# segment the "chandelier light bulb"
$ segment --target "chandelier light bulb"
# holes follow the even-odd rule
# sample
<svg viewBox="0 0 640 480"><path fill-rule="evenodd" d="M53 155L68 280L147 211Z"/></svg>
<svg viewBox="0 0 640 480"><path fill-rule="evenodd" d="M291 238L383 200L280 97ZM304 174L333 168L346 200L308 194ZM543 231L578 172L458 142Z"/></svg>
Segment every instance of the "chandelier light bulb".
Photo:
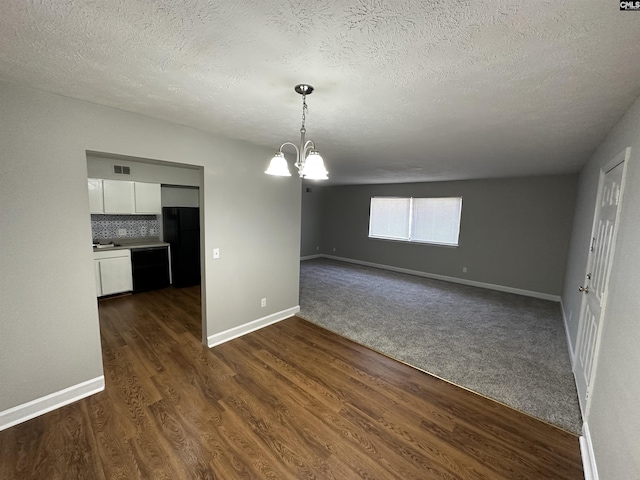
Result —
<svg viewBox="0 0 640 480"><path fill-rule="evenodd" d="M288 166L287 162L282 152L277 152L271 160L268 169L264 172L267 174L277 176L291 176Z"/></svg>
<svg viewBox="0 0 640 480"><path fill-rule="evenodd" d="M309 154L304 163L300 171L300 176L307 179L318 180L323 180L328 179L328 172L325 167L323 159L317 151L313 150Z"/></svg>
<svg viewBox="0 0 640 480"><path fill-rule="evenodd" d="M309 140L305 141L306 129L305 124L307 109L306 96L312 93L314 89L311 85L304 84L295 85L295 91L301 95L303 99L302 118L302 125L300 131L300 147L290 142L283 143L278 151L271 160L269 166L265 172L266 174L278 176L291 176L286 160L282 151L284 147L288 145L293 147L296 151L296 160L295 165L301 178L317 180L324 180L328 179L328 172L325 167L323 159L315 149L314 141Z"/></svg>

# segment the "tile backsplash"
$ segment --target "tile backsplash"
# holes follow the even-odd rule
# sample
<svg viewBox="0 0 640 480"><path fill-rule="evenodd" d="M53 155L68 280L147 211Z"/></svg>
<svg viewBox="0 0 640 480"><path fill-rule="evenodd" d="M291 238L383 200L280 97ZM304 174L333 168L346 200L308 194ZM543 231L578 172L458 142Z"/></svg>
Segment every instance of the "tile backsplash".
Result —
<svg viewBox="0 0 640 480"><path fill-rule="evenodd" d="M113 215L91 214L91 218L92 238L100 240L122 237L158 237L160 234L160 223L158 215ZM121 229L127 230L125 235L119 234Z"/></svg>

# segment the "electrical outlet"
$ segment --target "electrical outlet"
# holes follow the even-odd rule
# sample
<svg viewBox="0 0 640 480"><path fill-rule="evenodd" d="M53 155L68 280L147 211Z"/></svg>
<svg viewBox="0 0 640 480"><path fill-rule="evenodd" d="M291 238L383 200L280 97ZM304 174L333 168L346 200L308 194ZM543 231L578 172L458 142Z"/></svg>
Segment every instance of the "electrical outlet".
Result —
<svg viewBox="0 0 640 480"><path fill-rule="evenodd" d="M214 248L213 251L213 258L216 259L220 258L220 249L218 248Z"/></svg>
<svg viewBox="0 0 640 480"><path fill-rule="evenodd" d="M262 308L266 307L267 303L267 299L266 298L262 298L261 301L261 306Z"/></svg>
<svg viewBox="0 0 640 480"><path fill-rule="evenodd" d="M463 267L462 269L463 273L467 273L468 271L467 267Z"/></svg>
<svg viewBox="0 0 640 480"><path fill-rule="evenodd" d="M316 250L319 251L320 247L318 246L317 245Z"/></svg>
<svg viewBox="0 0 640 480"><path fill-rule="evenodd" d="M123 228L119 228L121 229L118 229L118 236L125 236L127 234L127 230Z"/></svg>
<svg viewBox="0 0 640 480"><path fill-rule="evenodd" d="M336 247L333 247L332 251L333 250L334 253L336 251Z"/></svg>

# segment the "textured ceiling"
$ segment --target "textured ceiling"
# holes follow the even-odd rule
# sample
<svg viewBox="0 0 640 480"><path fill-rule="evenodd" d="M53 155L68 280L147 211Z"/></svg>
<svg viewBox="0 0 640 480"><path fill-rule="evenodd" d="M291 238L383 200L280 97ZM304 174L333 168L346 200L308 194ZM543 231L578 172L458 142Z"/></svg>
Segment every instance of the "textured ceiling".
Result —
<svg viewBox="0 0 640 480"><path fill-rule="evenodd" d="M302 99L292 90L295 83L310 83L317 89L308 99L307 131L326 160L333 184L425 181L576 172L640 93L640 12L621 12L614 0L478 0L357 0L302 1L108 0L3 0L0 18L0 80L23 85L183 124L277 149L283 141L298 141ZM268 159L256 159L256 168L266 168Z"/></svg>

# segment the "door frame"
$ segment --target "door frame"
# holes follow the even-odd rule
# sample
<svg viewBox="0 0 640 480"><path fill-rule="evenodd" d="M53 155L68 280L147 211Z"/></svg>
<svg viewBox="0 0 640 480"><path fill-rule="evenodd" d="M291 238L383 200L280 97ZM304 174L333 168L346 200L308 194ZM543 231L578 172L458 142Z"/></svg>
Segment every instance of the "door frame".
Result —
<svg viewBox="0 0 640 480"><path fill-rule="evenodd" d="M623 167L618 204L614 229L612 237L611 254L611 261L605 274L605 284L598 329L596 336L590 376L587 380L584 403L578 394L579 403L582 413L583 419L587 420L591 404L592 394L592 388L595 380L600 352L600 348L602 333L606 319L606 310L607 306L611 271L616 252L616 247L624 196L628 164L631 152L631 147L627 147L600 168L599 175L597 196L593 212L593 219L590 240L596 235L597 223L599 215L599 206L602 198L605 175L619 165L623 163ZM587 298L583 294L580 306L578 333L577 339L581 339L581 332L584 327L584 313L586 306ZM590 250L587 260L583 277L583 282L587 282L587 275L592 267L593 257ZM578 362L574 362L573 372L575 377ZM580 344L576 343L576 354L580 348Z"/></svg>

